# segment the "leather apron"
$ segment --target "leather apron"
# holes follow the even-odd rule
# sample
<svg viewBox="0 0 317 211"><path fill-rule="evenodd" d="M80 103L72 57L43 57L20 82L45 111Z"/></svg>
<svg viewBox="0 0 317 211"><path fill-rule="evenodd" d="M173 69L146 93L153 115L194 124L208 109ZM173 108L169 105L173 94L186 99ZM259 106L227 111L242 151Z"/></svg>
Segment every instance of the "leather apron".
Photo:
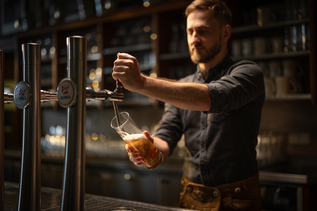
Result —
<svg viewBox="0 0 317 211"><path fill-rule="evenodd" d="M207 211L229 211L238 210L257 211L261 211L261 195L260 190L259 176L258 174L246 179L232 183L222 185L213 187L210 187L188 181L184 174L181 182L184 187L183 191L180 195L179 207Z"/></svg>

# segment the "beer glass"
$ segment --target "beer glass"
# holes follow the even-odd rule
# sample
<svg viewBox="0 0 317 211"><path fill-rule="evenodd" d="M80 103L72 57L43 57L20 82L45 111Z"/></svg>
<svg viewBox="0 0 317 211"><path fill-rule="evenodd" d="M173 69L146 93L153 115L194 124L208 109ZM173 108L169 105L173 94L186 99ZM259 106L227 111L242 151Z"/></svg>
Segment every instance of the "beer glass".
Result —
<svg viewBox="0 0 317 211"><path fill-rule="evenodd" d="M138 153L142 155L145 163L144 167L147 169L153 169L160 165L163 159L163 155L155 146L151 141L147 139L143 133L135 123L131 117L128 112L120 112L119 115L120 120L119 122L116 116L112 119L111 123L111 127L116 130L116 131L121 137L129 146L133 153Z"/></svg>

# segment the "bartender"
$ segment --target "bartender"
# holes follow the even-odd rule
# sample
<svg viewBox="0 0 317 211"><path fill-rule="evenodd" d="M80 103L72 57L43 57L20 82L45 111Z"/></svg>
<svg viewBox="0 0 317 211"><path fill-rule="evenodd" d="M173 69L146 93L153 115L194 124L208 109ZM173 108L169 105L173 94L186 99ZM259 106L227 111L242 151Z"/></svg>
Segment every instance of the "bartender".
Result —
<svg viewBox="0 0 317 211"><path fill-rule="evenodd" d="M263 75L261 69L256 63L246 60L233 62L226 51L231 34L231 12L221 0L195 0L187 7L185 12L187 19L187 39L192 62L197 63L197 72L178 81L173 81L165 79L152 78L141 73L137 60L131 55L124 53L119 53L115 62L112 75L114 79L119 79L126 89L166 102L164 112L154 138L145 132L147 136L167 158L172 152L183 135L185 136L185 143L188 152L184 162L182 183L184 188L180 196L179 207L201 210L251 210L260 210L261 199L256 152L257 138L261 117L261 112L265 98ZM138 166L144 166L143 157L126 147L131 161Z"/></svg>

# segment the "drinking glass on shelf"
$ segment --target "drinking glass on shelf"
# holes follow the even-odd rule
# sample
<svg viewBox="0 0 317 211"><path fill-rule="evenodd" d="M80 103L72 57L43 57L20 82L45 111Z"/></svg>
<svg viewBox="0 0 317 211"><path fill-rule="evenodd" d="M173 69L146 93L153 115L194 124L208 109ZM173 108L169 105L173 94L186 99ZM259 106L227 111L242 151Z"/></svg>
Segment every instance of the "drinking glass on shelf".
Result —
<svg viewBox="0 0 317 211"><path fill-rule="evenodd" d="M111 123L111 127L116 130L116 131L126 143L127 143L134 153L138 153L142 155L145 163L144 167L147 169L153 169L160 165L163 159L163 155L147 137L143 133L141 130L135 123L131 117L128 112L120 112L119 115L119 122L116 116L112 119Z"/></svg>

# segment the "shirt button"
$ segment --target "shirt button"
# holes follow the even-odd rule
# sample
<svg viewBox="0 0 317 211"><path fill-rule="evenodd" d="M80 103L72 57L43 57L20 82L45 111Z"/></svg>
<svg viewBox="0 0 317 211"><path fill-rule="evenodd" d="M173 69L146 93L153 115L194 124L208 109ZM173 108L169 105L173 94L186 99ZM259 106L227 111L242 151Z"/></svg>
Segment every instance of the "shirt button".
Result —
<svg viewBox="0 0 317 211"><path fill-rule="evenodd" d="M193 191L193 187L190 185L189 186L188 185L186 189L188 192L192 192Z"/></svg>
<svg viewBox="0 0 317 211"><path fill-rule="evenodd" d="M235 192L238 193L241 191L241 188L239 187L235 189Z"/></svg>
<svg viewBox="0 0 317 211"><path fill-rule="evenodd" d="M217 191L214 191L213 194L216 198L219 194Z"/></svg>

